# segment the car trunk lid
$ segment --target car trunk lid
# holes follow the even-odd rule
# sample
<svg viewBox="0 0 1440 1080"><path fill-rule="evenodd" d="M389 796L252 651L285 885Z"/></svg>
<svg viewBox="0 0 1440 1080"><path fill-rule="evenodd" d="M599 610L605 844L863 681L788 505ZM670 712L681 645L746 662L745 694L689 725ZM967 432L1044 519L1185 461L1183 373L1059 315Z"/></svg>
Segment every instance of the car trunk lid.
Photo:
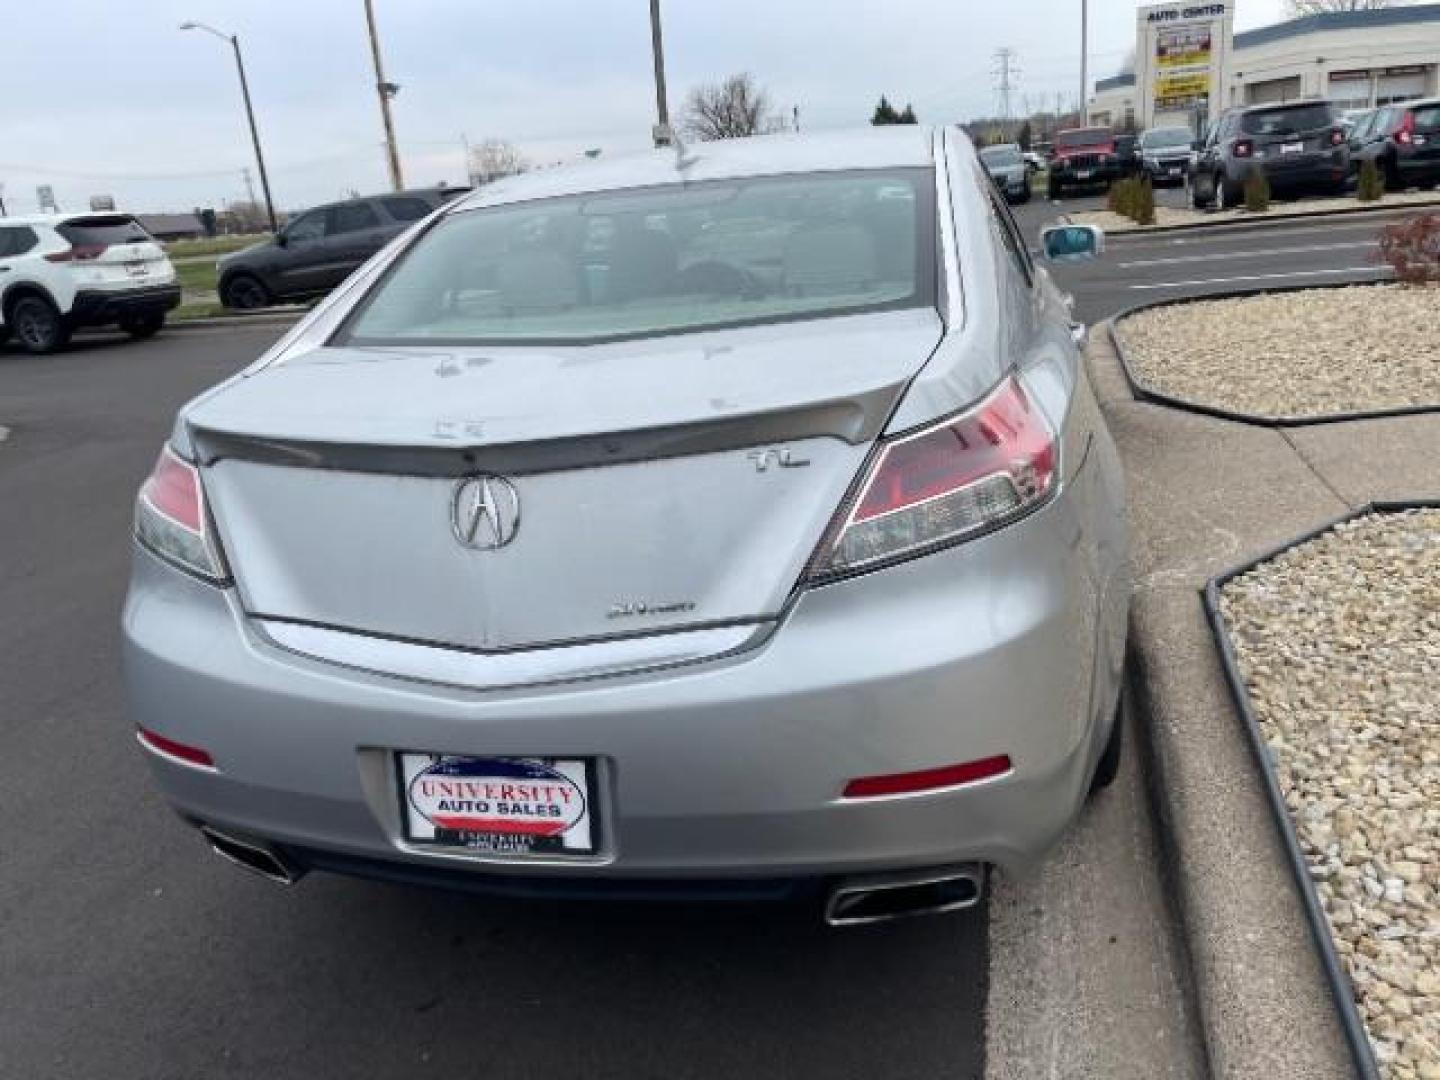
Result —
<svg viewBox="0 0 1440 1080"><path fill-rule="evenodd" d="M933 351L943 328L934 310L921 309L579 348L318 348L269 367L194 406L187 418L219 529L246 611L259 616L484 651L535 647L776 617L909 380ZM474 518L476 486L460 483L478 475L494 476L486 502L499 518L518 511L511 536L499 547L489 518L477 519L481 548L462 542Z"/></svg>

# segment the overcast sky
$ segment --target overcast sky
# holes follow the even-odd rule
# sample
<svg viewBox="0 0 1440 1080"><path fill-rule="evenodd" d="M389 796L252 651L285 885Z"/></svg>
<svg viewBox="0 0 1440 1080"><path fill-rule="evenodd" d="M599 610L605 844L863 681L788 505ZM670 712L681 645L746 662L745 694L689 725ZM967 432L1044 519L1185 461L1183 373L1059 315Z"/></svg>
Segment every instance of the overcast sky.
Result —
<svg viewBox="0 0 1440 1080"><path fill-rule="evenodd" d="M252 164L231 53L221 40L176 28L189 18L240 34L276 201L284 209L384 187L387 180L361 0L51 0L8 4L0 30L0 179L11 213L35 210L35 185L53 184L63 209L83 207L91 194L108 193L138 212L217 205L246 196L241 169ZM663 7L672 111L692 85L738 71L751 71L785 109L798 104L803 129L863 124L880 93L914 105L923 122L951 122L995 111L992 53L1003 45L1018 53L1017 108L1074 98L1079 77L1077 0L665 0ZM403 86L394 111L408 183L462 182L461 139L508 138L538 162L567 159L592 146L613 154L646 147L654 110L647 0L376 0L388 77ZM1135 0L1091 0L1091 77L1114 73L1133 44ZM1280 19L1283 0L1238 0L1238 29Z"/></svg>

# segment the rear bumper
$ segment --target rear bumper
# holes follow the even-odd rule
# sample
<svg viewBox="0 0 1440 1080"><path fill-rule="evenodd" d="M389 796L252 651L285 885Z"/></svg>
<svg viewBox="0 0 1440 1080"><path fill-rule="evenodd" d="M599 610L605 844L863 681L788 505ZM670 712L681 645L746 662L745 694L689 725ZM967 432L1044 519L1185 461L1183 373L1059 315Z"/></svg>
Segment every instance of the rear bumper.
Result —
<svg viewBox="0 0 1440 1080"><path fill-rule="evenodd" d="M1279 160L1256 161L1243 171L1241 177L1242 181L1256 170L1262 171L1272 188L1278 189L1334 186L1348 180L1351 171L1349 157L1343 153L1326 154L1297 162L1283 162Z"/></svg>
<svg viewBox="0 0 1440 1080"><path fill-rule="evenodd" d="M1108 729L1120 673L1113 642L1123 642L1126 595L1122 515L1117 507L1102 508L1115 532L1098 538L1064 492L1050 507L1001 533L888 570L805 593L766 643L742 655L660 673L511 691L470 691L429 686L343 669L279 651L250 631L232 593L194 582L139 550L123 620L131 715L144 727L211 752L218 771L202 771L151 754L154 776L183 817L293 848L302 864L377 876L515 875L546 878L789 879L977 861L1017 867L1034 861L1059 837L1080 808ZM523 861L419 850L403 842L391 748L484 755L597 757L600 762L601 853L592 860ZM849 778L930 768L1001 754L1012 757L1011 773L970 786L917 795L848 801L839 796Z"/></svg>
<svg viewBox="0 0 1440 1080"><path fill-rule="evenodd" d="M1095 184L1113 181L1125 176L1125 168L1118 162L1112 162L1107 164L1090 166L1074 166L1067 163L1051 163L1051 177L1056 183L1077 185L1084 184Z"/></svg>
<svg viewBox="0 0 1440 1080"><path fill-rule="evenodd" d="M69 317L73 324L79 326L91 326L111 324L129 316L143 316L168 312L180 304L182 291L180 285L164 285L112 291L84 290L77 292Z"/></svg>

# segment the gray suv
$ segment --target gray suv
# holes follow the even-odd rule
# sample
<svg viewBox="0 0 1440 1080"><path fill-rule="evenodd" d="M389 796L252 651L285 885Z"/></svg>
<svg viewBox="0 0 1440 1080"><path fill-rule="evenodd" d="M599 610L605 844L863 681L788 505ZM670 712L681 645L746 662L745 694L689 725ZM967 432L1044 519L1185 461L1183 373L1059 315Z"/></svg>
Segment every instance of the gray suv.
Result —
<svg viewBox="0 0 1440 1080"><path fill-rule="evenodd" d="M276 236L219 259L219 295L224 306L237 309L255 309L283 300L301 300L326 294L403 230L466 189L457 187L416 190L351 200L310 209L292 218Z"/></svg>
<svg viewBox="0 0 1440 1080"><path fill-rule="evenodd" d="M1227 110L1212 127L1197 160L1191 195L1195 208L1233 206L1241 201L1246 180L1255 172L1263 173L1276 193L1294 193L1318 190L1330 195L1343 193L1350 173L1348 137L1331 102L1314 100Z"/></svg>

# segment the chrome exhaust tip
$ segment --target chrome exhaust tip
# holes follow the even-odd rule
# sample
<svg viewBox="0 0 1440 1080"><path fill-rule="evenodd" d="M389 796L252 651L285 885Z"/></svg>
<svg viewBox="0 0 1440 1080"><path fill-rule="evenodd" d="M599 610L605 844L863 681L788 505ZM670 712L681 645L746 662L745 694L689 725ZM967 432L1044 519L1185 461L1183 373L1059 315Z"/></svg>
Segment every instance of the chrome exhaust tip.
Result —
<svg viewBox="0 0 1440 1080"><path fill-rule="evenodd" d="M981 863L967 863L945 868L850 878L832 889L825 907L825 922L832 927L858 926L923 915L931 915L962 910L976 906L984 896L985 868Z"/></svg>
<svg viewBox="0 0 1440 1080"><path fill-rule="evenodd" d="M241 839L222 832L208 825L200 825L200 831L214 853L237 867L258 875L274 883L286 886L294 885L304 874L304 870L297 867L269 846L261 842Z"/></svg>

